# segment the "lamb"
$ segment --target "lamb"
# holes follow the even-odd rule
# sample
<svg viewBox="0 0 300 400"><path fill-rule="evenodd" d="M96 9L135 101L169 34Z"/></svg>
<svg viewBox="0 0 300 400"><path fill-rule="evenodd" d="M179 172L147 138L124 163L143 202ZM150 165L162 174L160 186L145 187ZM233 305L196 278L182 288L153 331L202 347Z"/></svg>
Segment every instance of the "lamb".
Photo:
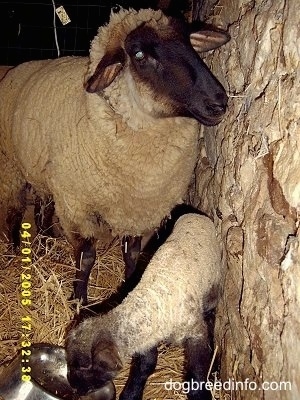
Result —
<svg viewBox="0 0 300 400"><path fill-rule="evenodd" d="M136 364L131 371L135 376L129 379L120 399L133 400L141 399L147 377L155 368L157 354L156 347L159 342L166 340L172 343L184 343L187 360L187 381L206 382L210 359L209 332L205 316L216 307L219 294L221 273L221 255L213 222L208 217L194 213L188 213L178 219L170 236L154 255L147 267L139 283L120 305L103 315L86 319L70 332L66 340L66 350L70 384L83 393L101 386L114 378L127 358L135 355ZM209 394L203 387L188 393L188 399L209 399Z"/></svg>
<svg viewBox="0 0 300 400"><path fill-rule="evenodd" d="M51 60L29 61L10 70L0 84L0 160L1 164L0 189L0 222L4 236L18 244L18 233L26 205L26 191L30 186L37 197L54 208L66 236L74 247L76 267L75 297L87 302L87 281L96 256L95 241L115 237L128 238L130 244L126 276L132 274L131 248L140 248L140 237L157 228L173 207L183 201L197 158L198 124L215 125L223 119L227 104L227 97L224 89L201 59L197 52L209 50L220 46L230 39L225 32L204 30L189 33L186 25L158 11L147 9L138 11L121 9L118 13L112 13L108 24L100 28L91 45L89 57L67 57ZM43 230L49 223L51 212L44 212L48 216L39 227Z"/></svg>

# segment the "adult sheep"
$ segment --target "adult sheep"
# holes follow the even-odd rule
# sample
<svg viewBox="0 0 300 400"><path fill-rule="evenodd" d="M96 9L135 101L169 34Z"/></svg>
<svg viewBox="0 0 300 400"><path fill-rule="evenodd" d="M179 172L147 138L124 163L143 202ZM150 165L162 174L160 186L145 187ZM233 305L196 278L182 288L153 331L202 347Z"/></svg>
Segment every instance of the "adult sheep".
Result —
<svg viewBox="0 0 300 400"><path fill-rule="evenodd" d="M120 397L123 400L142 400L143 390L148 376L155 369L157 354L156 346L162 340L184 344L186 359L186 381L191 384L193 379L195 387L188 392L188 399L201 400L210 398L205 386L211 358L211 352L208 327L206 317L216 306L220 289L221 267L220 249L212 221L205 216L192 213L180 217L176 223L172 233L154 255L147 267L139 283L121 304L106 314L87 319L69 333L66 342L69 381L81 394L106 384L115 377L125 360L135 355L134 362L129 379Z"/></svg>
<svg viewBox="0 0 300 400"><path fill-rule="evenodd" d="M214 49L228 41L228 35L222 32L200 31L189 33L188 26L157 11L149 9L137 11L121 9L119 13L112 13L108 25L100 28L91 45L90 57L65 57L58 59L27 62L12 69L0 83L0 156L1 166L0 195L0 219L6 223L4 234L8 237L18 232L25 207L25 191L29 183L39 198L53 199L57 215L67 237L74 247L77 271L74 295L87 303L86 287L90 271L95 260L95 240L111 235L138 237L157 227L175 204L180 203L185 195L197 159L198 122L208 125L215 125L221 121L227 105L227 97L223 87L212 74L196 52Z"/></svg>

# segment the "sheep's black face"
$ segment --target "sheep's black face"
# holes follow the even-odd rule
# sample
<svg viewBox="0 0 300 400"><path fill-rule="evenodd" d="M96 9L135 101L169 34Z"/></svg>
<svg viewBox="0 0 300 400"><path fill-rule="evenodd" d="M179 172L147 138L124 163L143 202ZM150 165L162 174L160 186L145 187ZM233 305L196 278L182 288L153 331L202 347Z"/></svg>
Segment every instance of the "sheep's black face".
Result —
<svg viewBox="0 0 300 400"><path fill-rule="evenodd" d="M177 116L185 116L195 118L204 125L214 125L219 123L222 119L226 110L228 98L223 87L199 56L192 46L188 32L178 23L173 23L163 30L158 32L144 24L130 33L125 42L125 49L130 58L130 66L132 74L136 76L135 81L142 81L144 85L149 86L156 99L162 106L156 111L161 113L160 117ZM218 36L219 43L204 48L207 49L219 46L221 41ZM228 41L228 35L222 42ZM194 40L198 37L194 34ZM196 48L201 50L200 45Z"/></svg>

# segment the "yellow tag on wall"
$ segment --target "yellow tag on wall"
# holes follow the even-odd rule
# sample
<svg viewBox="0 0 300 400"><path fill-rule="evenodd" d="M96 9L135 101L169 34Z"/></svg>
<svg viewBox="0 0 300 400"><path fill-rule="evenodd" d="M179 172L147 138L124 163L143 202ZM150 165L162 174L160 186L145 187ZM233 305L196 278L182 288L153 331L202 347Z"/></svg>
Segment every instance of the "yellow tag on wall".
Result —
<svg viewBox="0 0 300 400"><path fill-rule="evenodd" d="M62 24L65 25L71 22L71 21L68 15L63 6L59 6L61 7L56 8L56 13Z"/></svg>

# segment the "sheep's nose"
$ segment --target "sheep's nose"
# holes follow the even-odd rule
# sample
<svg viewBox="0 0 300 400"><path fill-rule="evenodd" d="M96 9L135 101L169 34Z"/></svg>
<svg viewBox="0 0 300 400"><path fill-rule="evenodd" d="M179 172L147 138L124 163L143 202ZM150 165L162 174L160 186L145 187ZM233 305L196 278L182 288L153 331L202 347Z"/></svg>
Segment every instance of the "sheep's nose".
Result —
<svg viewBox="0 0 300 400"><path fill-rule="evenodd" d="M220 93L216 95L213 101L211 101L206 104L206 108L209 114L213 116L217 116L222 115L225 113L227 106L228 98L226 94L224 93Z"/></svg>
<svg viewBox="0 0 300 400"><path fill-rule="evenodd" d="M207 110L208 111L210 115L214 115L216 116L224 114L226 110L226 105L214 104L210 104L206 106Z"/></svg>

